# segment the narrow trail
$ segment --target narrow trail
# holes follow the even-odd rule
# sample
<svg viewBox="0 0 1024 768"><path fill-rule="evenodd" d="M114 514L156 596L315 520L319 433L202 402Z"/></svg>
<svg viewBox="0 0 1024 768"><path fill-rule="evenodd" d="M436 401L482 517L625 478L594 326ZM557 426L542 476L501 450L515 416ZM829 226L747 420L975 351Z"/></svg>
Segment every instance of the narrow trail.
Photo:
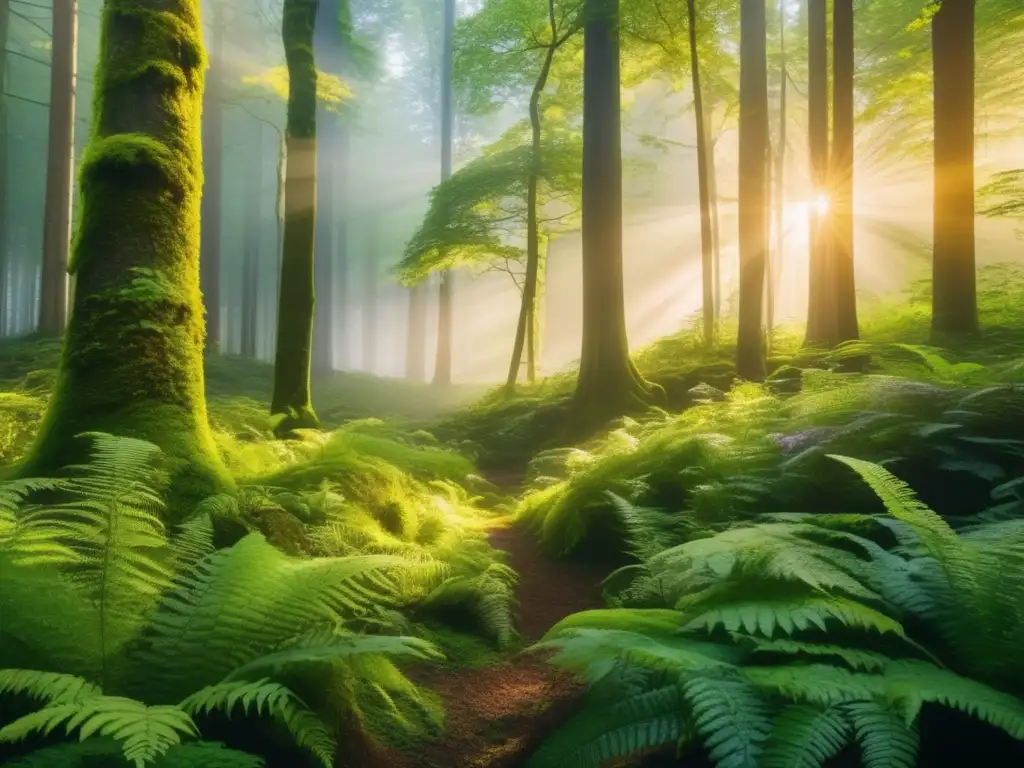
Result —
<svg viewBox="0 0 1024 768"><path fill-rule="evenodd" d="M495 666L464 670L427 669L416 676L416 682L440 693L445 705L445 733L439 742L423 744L417 755L402 755L391 763L396 768L513 768L521 766L542 741L575 710L583 690L574 678L551 667L535 655L514 654ZM527 644L538 641L550 627L571 613L599 606L602 571L580 565L556 561L543 554L533 536L518 527L510 525L494 528L489 535L493 547L506 551L508 564L520 575L515 595L518 601L518 628ZM492 476L490 480L511 494L518 490L522 477Z"/></svg>

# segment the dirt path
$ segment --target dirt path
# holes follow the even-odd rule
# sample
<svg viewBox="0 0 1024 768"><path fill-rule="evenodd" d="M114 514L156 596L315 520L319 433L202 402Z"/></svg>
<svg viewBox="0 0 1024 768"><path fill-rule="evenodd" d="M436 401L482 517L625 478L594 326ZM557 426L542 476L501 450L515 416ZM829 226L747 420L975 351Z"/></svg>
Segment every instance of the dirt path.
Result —
<svg viewBox="0 0 1024 768"><path fill-rule="evenodd" d="M404 755L391 764L398 768L514 768L521 765L539 745L577 706L582 690L577 682L534 656L514 655L499 665L479 669L447 670L434 668L417 675L416 682L440 693L445 705L445 733L442 741L422 745L418 755ZM517 571L518 628L527 644L535 641L564 616L600 605L599 583L604 574L592 568L556 561L544 555L531 535L514 525L495 528L489 535L493 546L508 553L508 564ZM508 489L514 478L494 477L492 481Z"/></svg>

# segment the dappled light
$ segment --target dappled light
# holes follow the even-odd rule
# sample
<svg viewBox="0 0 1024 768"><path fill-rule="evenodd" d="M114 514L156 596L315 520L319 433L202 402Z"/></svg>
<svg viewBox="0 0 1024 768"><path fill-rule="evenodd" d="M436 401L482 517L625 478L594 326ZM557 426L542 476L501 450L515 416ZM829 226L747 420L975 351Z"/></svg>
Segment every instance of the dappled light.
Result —
<svg viewBox="0 0 1024 768"><path fill-rule="evenodd" d="M1006 0L0 0L0 766L12 768L1004 768L1024 765L1024 123L1024 4Z"/></svg>

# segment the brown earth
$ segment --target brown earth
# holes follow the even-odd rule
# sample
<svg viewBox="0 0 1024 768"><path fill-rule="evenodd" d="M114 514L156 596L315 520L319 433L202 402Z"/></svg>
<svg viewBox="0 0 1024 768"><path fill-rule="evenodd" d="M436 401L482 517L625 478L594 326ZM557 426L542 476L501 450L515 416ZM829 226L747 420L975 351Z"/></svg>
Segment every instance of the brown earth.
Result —
<svg viewBox="0 0 1024 768"><path fill-rule="evenodd" d="M445 705L445 732L439 741L420 745L417 754L403 754L381 749L366 750L356 760L350 751L340 768L511 768L520 767L545 738L573 712L583 691L577 681L543 662L536 654L515 654L494 667L454 670L423 668L409 673L416 683L439 693ZM545 556L530 533L508 524L492 529L490 536L493 547L506 551L509 565L520 575L516 591L519 619L518 628L527 644L539 640L548 629L570 613L600 606L601 571L572 563L559 562ZM492 476L491 481L507 489L520 483L521 476Z"/></svg>

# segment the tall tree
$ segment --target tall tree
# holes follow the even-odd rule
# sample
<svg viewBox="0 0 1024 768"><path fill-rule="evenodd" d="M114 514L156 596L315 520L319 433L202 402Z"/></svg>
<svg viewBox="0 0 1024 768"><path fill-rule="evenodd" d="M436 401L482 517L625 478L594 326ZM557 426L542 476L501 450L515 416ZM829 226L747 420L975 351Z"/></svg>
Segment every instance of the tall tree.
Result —
<svg viewBox="0 0 1024 768"><path fill-rule="evenodd" d="M932 19L932 29L934 109L933 306L932 327L934 331L957 333L973 332L978 329L975 240L974 138L975 88L975 0L941 0Z"/></svg>
<svg viewBox="0 0 1024 768"><path fill-rule="evenodd" d="M68 309L68 267L71 242L74 160L75 95L77 64L77 0L53 0L52 15L52 54L50 76L50 101L47 164L39 325L39 332L49 336L59 336L65 331Z"/></svg>
<svg viewBox="0 0 1024 768"><path fill-rule="evenodd" d="M772 268L770 276L772 287L770 292L776 302L781 286L784 263L785 237L785 174L788 132L787 127L787 116L788 78L786 48L786 35L787 17L785 0L779 0L778 10L779 32L779 80L778 137L774 153L774 172L775 256L771 263ZM773 328L776 318L777 305L773 303L768 319L768 329Z"/></svg>
<svg viewBox="0 0 1024 768"><path fill-rule="evenodd" d="M854 15L853 0L834 0L833 15L833 137L829 175L831 218L831 257L833 264L835 327L835 343L857 339L859 335L856 299L854 261L854 221L853 217L854 187Z"/></svg>
<svg viewBox="0 0 1024 768"><path fill-rule="evenodd" d="M699 200L701 229L703 326L705 344L712 345L715 339L716 314L714 277L714 248L709 176L708 170L709 160L708 138L706 133L707 123L704 112L703 93L701 84L695 0L687 0L687 8L691 62L691 78L694 101L697 147Z"/></svg>
<svg viewBox="0 0 1024 768"><path fill-rule="evenodd" d="M221 316L221 229L223 174L222 159L223 150L224 52L224 0L213 0L211 36L209 55L210 67L204 98L202 141L204 178L201 221L201 284L206 315L206 350L219 352L222 341Z"/></svg>
<svg viewBox="0 0 1024 768"><path fill-rule="evenodd" d="M263 168L263 123L256 123L253 131L256 148L251 161L247 163L245 175L244 226L243 238L241 304L241 356L250 359L256 359L257 353L260 284L259 278L262 236Z"/></svg>
<svg viewBox="0 0 1024 768"><path fill-rule="evenodd" d="M595 425L646 402L652 394L652 388L641 376L630 358L626 327L623 270L623 242L619 27L619 0L586 0L584 8L582 238L583 323L580 367L574 398L575 419L580 427Z"/></svg>
<svg viewBox="0 0 1024 768"><path fill-rule="evenodd" d="M548 41L540 45L544 51L542 62L530 93L529 112L531 145L526 198L526 265L522 288L521 304L505 388L512 392L518 378L525 348L527 356L527 380L532 383L535 379L537 362L538 312L541 275L541 240L539 224L539 209L538 190L543 169L542 142L542 128L540 102L548 81L556 52L578 29L576 20L571 21L566 30L560 30L555 0L548 0Z"/></svg>
<svg viewBox="0 0 1024 768"><path fill-rule="evenodd" d="M94 84L94 123L80 173L82 208L71 267L77 278L74 302L54 391L35 443L19 470L25 476L48 476L68 464L82 460L89 446L75 436L96 431L141 438L159 445L171 459L172 509L181 511L230 485L208 425L204 390L202 301L199 290L199 215L201 184L200 119L202 104L204 54L198 0L180 0L170 6L162 0L107 0L102 11L102 42Z"/></svg>
<svg viewBox="0 0 1024 768"><path fill-rule="evenodd" d="M766 373L763 305L766 273L767 226L768 221L766 204L769 138L769 121L767 87L766 13L764 0L741 0L739 152L739 200L738 204L740 275L739 298L739 320L736 366L738 377L752 381L763 381Z"/></svg>
<svg viewBox="0 0 1024 768"><path fill-rule="evenodd" d="M807 22L808 26L808 145L812 200L809 206L809 294L806 343L810 345L832 345L834 338L835 328L826 225L829 204L828 189L829 121L828 86L828 11L827 0L808 0Z"/></svg>
<svg viewBox="0 0 1024 768"><path fill-rule="evenodd" d="M286 132L287 159L285 180L283 244L279 296L274 385L271 407L276 435L285 436L300 428L315 428L319 424L311 402L310 374L315 306L315 256L317 156L316 135L317 100L317 73L313 48L313 40L319 0L285 0L282 19L282 35L289 78Z"/></svg>
<svg viewBox="0 0 1024 768"><path fill-rule="evenodd" d="M444 0L443 35L441 81L441 181L445 181L451 176L454 133L453 64L453 41L455 22L455 0ZM452 381L453 309L453 273L447 269L440 274L438 314L438 333L433 384L441 386L449 385Z"/></svg>

